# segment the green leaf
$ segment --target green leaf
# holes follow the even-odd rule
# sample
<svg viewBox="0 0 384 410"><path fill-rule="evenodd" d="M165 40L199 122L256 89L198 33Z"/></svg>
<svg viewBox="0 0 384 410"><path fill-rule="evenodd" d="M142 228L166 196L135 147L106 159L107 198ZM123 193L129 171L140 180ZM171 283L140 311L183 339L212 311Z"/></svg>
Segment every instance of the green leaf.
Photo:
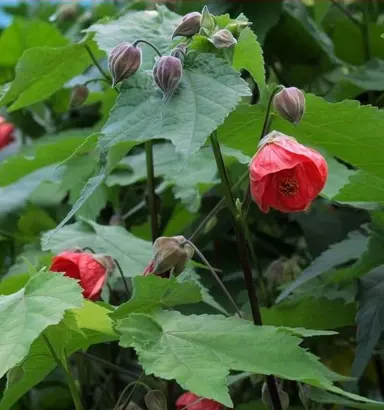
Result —
<svg viewBox="0 0 384 410"><path fill-rule="evenodd" d="M84 46L80 44L73 44L63 47L56 48L44 47L36 47L25 51L19 60L16 67L16 76L8 91L0 101L0 104L7 104L14 101L8 110L13 111L45 99L49 97L57 91L69 80L73 77L83 72L91 63L90 58Z"/></svg>
<svg viewBox="0 0 384 410"><path fill-rule="evenodd" d="M25 274L11 276L3 278L0 282L0 295L8 295L14 293L15 293L23 287L24 287L30 278L29 274L23 273Z"/></svg>
<svg viewBox="0 0 384 410"><path fill-rule="evenodd" d="M330 373L314 356L298 346L302 340L274 327L264 326L255 327L250 321L234 318L224 318L223 316L199 315L184 316L177 312L161 311L150 316L145 314L133 314L118 322L117 329L121 334L120 344L124 347L134 347L146 372L165 379L175 379L184 389L189 390L200 396L212 399L232 408L232 402L228 392L226 380L229 370L248 371L260 374L273 374L284 379L301 381L319 387L328 389L332 388L332 383L327 377Z"/></svg>
<svg viewBox="0 0 384 410"><path fill-rule="evenodd" d="M312 262L310 266L305 269L298 278L289 285L279 296L276 301L277 304L282 301L296 289L300 286L309 281L328 271L334 267L341 264L360 257L366 250L369 242L369 238L356 231L352 231L347 238L331 246Z"/></svg>
<svg viewBox="0 0 384 410"><path fill-rule="evenodd" d="M295 328L299 327L315 329L335 329L347 326L353 326L355 322L356 307L354 303L347 304L341 299L336 299L332 300L321 298L305 297L299 300L287 301L269 308L261 308L262 317L264 325L269 325L291 327Z"/></svg>
<svg viewBox="0 0 384 410"><path fill-rule="evenodd" d="M384 160L380 153L384 148L384 141L380 131L384 125L384 112L375 107L367 106L362 106L356 101L345 101L338 103L329 103L321 98L307 93L306 98L306 112L300 123L296 126L278 117L274 118L273 128L296 138L302 143L326 149L330 153L357 167L382 177L384 176ZM255 136L260 134L262 126L262 115L263 111L260 107L243 105L230 115L219 131L220 141L230 147L241 150L246 155L253 156L256 150Z"/></svg>
<svg viewBox="0 0 384 410"><path fill-rule="evenodd" d="M132 279L134 290L131 299L119 306L111 316L114 319L120 319L132 313L148 313L160 308L167 308L179 305L197 303L203 300L199 287L195 284L190 282L178 282L176 278L169 279L158 277L154 275L145 277L141 275Z"/></svg>
<svg viewBox="0 0 384 410"><path fill-rule="evenodd" d="M197 152L204 143L209 135L223 122L225 118L236 106L241 96L245 96L250 94L248 87L237 72L233 70L225 60L215 58L214 55L191 53L185 58L183 76L179 87L169 100L164 100L161 91L155 86L151 72L139 72L127 81L123 83L116 104L112 110L108 121L102 131L103 135L99 138L99 146L102 152L106 152L113 146L122 141L143 141L151 139L167 139L172 141L178 153L188 156Z"/></svg>
<svg viewBox="0 0 384 410"><path fill-rule="evenodd" d="M158 6L157 10L139 11L130 11L118 19L105 24L95 24L85 31L96 33L94 37L100 49L104 50L109 54L112 49L122 42L132 42L138 39L144 39L151 42L163 54L167 53L172 33L181 19L180 16L169 10L164 6ZM156 54L152 48L144 44L139 46L143 48L143 56L142 69L152 69Z"/></svg>
<svg viewBox="0 0 384 410"><path fill-rule="evenodd" d="M251 74L259 89L260 95L260 100L264 99L266 89L265 75L264 62L262 50L257 40L255 35L250 28L247 28L241 32L235 48L233 60L233 67L238 70L242 68L247 70Z"/></svg>
<svg viewBox="0 0 384 410"><path fill-rule="evenodd" d="M72 326L68 328L65 337L66 342L65 346L67 354L70 355L78 350L85 349L94 344L108 342L116 340L117 336L112 327L112 320L108 317L109 310L103 307L85 300L84 306L79 309L74 309L70 311L73 315L76 321L77 329ZM28 355L23 363L24 376L17 382L7 387L0 403L0 410L9 410L16 401L28 391L46 377L57 365L54 361L43 338L39 336L32 345ZM60 339L53 337L50 340L54 348L57 349L64 347ZM54 334L55 326L52 326L52 331L50 335Z"/></svg>
<svg viewBox="0 0 384 410"><path fill-rule="evenodd" d="M6 371L13 367L26 356L32 343L47 326L58 323L63 317L65 310L81 306L83 301L81 294L81 289L75 280L64 277L60 274L55 274L48 272L44 272L35 275L29 280L24 288L13 294L0 297L0 327L4 342L0 344L0 376L2 377Z"/></svg>
<svg viewBox="0 0 384 410"><path fill-rule="evenodd" d="M0 57L0 66L6 66L11 67L15 66L17 62L22 55L24 51L30 48L43 46L54 47L66 46L69 42L60 32L55 26L46 22L37 20L29 20L18 17L2 32L0 39L0 50L2 50Z"/></svg>
<svg viewBox="0 0 384 410"><path fill-rule="evenodd" d="M55 236L48 240L51 236L52 230L42 236L42 246L43 250L49 250L56 253L75 247L90 247L97 253L104 253L110 255L119 262L126 277L130 277L142 274L145 268L152 257L152 244L148 242L135 237L120 226L103 226L91 221L84 220L60 229Z"/></svg>

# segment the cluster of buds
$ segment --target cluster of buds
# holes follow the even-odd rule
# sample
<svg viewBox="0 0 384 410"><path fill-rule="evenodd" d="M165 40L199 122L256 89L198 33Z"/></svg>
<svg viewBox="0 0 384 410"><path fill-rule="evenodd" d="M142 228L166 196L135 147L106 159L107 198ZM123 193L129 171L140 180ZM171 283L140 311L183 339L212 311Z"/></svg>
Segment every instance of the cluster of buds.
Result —
<svg viewBox="0 0 384 410"><path fill-rule="evenodd" d="M194 251L193 247L187 242L184 236L175 236L173 237L160 237L153 243L153 259L145 270L143 275L146 276L152 274L168 277L171 271L176 275L180 274L184 269L189 260L193 257Z"/></svg>

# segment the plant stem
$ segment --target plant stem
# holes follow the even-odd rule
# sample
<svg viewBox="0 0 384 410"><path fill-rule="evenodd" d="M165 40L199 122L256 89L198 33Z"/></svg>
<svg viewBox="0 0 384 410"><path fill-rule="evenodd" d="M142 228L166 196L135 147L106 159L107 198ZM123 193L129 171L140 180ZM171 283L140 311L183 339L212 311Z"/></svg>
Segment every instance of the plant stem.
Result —
<svg viewBox="0 0 384 410"><path fill-rule="evenodd" d="M152 243L158 238L159 234L158 213L157 215L156 198L154 178L154 171L153 152L152 148L153 142L150 140L145 142L146 165L147 171L148 204L151 220L151 227Z"/></svg>
<svg viewBox="0 0 384 410"><path fill-rule="evenodd" d="M148 45L157 53L159 57L162 57L162 55L158 49L150 42L143 39L138 39L140 40L136 40L131 44L135 47L140 43L144 43Z"/></svg>
<svg viewBox="0 0 384 410"><path fill-rule="evenodd" d="M97 60L88 44L84 44L84 46L86 49L92 60L92 61L96 67L103 76L108 82L110 84L112 84L111 78L110 77L103 69Z"/></svg>
<svg viewBox="0 0 384 410"><path fill-rule="evenodd" d="M226 198L228 205L232 211L235 219L235 227L239 257L243 272L244 279L252 312L253 321L255 325L262 325L262 319L258 300L256 290L254 285L252 271L248 255L248 248L244 233L245 231L245 222L242 215L238 213L235 200L232 194L232 190L230 184L229 179L222 155L219 143L215 132L211 136L212 146L221 180L222 184L225 186ZM273 376L267 376L267 384L271 399L273 408L273 410L282 410L282 407L275 379ZM271 96L270 101L273 100Z"/></svg>
<svg viewBox="0 0 384 410"><path fill-rule="evenodd" d="M62 363L62 362L56 353L47 336L43 333L43 339L44 339L53 358L58 366L58 367L62 368L65 374L66 378L67 384L69 388L76 410L83 410L83 407L81 401L80 395L74 379L72 375L69 370L68 363Z"/></svg>
<svg viewBox="0 0 384 410"><path fill-rule="evenodd" d="M213 268L208 261L196 246L189 240L185 240L181 245L188 244L193 247L196 253L202 261L208 268L210 272L220 287L223 291L229 301L240 318L242 317L242 315L231 295L217 274Z"/></svg>
<svg viewBox="0 0 384 410"><path fill-rule="evenodd" d="M360 28L361 26L361 22L357 19L355 17L350 11L349 9L338 2L338 0L330 0L332 4L345 14L350 20L352 22Z"/></svg>
<svg viewBox="0 0 384 410"><path fill-rule="evenodd" d="M88 353L84 352L79 352L79 354L91 360L97 361L98 362L102 364L106 367L118 373L125 373L137 379L138 375L122 367L109 362L108 361Z"/></svg>
<svg viewBox="0 0 384 410"><path fill-rule="evenodd" d="M143 370L142 372L137 380L128 384L124 389L121 394L113 410L118 410L124 396L131 386L133 385L133 387L130 393L127 398L123 403L122 409L123 408L127 408L130 402L131 401L136 390L138 385L144 385L148 390L148 386L143 383L142 380L145 374Z"/></svg>

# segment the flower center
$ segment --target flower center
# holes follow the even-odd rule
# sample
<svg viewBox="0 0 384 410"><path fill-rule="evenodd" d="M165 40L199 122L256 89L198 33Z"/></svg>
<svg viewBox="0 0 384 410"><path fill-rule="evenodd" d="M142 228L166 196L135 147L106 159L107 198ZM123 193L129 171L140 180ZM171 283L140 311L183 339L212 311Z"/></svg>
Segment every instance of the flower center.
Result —
<svg viewBox="0 0 384 410"><path fill-rule="evenodd" d="M285 196L294 196L297 192L299 188L299 184L298 184L297 180L291 177L284 177L279 181L279 185L278 188L279 192Z"/></svg>

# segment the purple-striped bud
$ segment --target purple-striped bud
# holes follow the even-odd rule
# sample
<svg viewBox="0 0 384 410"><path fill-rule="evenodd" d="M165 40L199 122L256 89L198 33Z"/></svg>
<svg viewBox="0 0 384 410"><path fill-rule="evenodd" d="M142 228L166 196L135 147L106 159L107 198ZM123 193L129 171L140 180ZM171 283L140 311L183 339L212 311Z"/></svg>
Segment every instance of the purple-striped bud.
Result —
<svg viewBox="0 0 384 410"><path fill-rule="evenodd" d="M113 82L113 86L125 79L127 79L133 75L139 68L141 64L141 50L135 46L129 43L121 43L114 48L111 52L109 56L108 61L109 70L112 76Z"/></svg>
<svg viewBox="0 0 384 410"><path fill-rule="evenodd" d="M199 32L200 29L201 15L199 12L190 12L183 17L179 25L177 26L172 35L172 39L177 36L181 36L190 37Z"/></svg>
<svg viewBox="0 0 384 410"><path fill-rule="evenodd" d="M209 39L215 47L220 49L223 48L228 48L232 46L237 43L237 41L230 31L227 29L222 29L218 31L213 35Z"/></svg>
<svg viewBox="0 0 384 410"><path fill-rule="evenodd" d="M274 96L273 105L275 109L281 117L295 124L299 123L303 116L305 111L305 97L302 91L295 87L290 87L288 88L284 88Z"/></svg>
<svg viewBox="0 0 384 410"><path fill-rule="evenodd" d="M88 88L84 85L76 85L72 90L72 92L70 102L70 107L74 108L79 106L83 104L86 100L89 94L89 92Z"/></svg>
<svg viewBox="0 0 384 410"><path fill-rule="evenodd" d="M158 87L162 90L165 97L170 97L176 89L179 84L182 77L183 70L182 63L178 58L171 56L163 56L158 59L153 69L153 76L156 83Z"/></svg>

